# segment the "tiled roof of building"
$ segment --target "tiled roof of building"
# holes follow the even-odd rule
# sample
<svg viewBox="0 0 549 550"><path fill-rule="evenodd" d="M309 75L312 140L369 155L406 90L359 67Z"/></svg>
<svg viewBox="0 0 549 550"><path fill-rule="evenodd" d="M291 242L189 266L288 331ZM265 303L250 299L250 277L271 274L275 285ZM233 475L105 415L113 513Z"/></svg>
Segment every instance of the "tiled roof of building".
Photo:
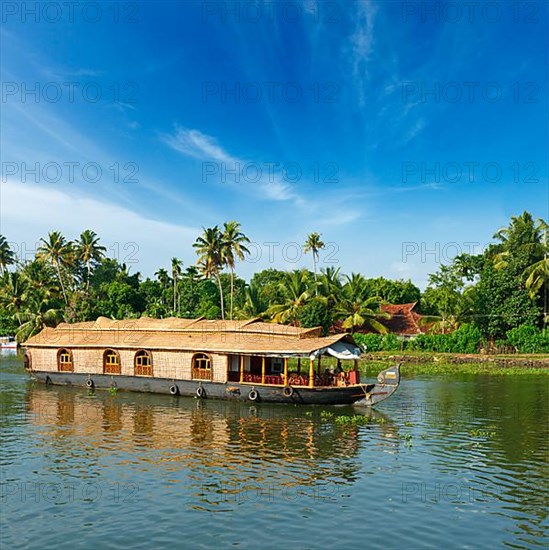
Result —
<svg viewBox="0 0 549 550"><path fill-rule="evenodd" d="M414 311L417 302L402 304L385 304L381 306L381 310L391 315L390 319L379 321L392 333L404 336L419 334L423 332L419 325L420 315Z"/></svg>

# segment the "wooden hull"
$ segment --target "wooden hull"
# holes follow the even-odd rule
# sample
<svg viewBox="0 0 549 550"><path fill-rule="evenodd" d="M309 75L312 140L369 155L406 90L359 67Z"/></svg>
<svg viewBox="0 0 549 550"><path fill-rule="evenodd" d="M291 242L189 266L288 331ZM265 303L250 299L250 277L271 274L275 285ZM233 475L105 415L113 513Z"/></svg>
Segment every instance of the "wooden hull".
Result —
<svg viewBox="0 0 549 550"><path fill-rule="evenodd" d="M279 386L243 384L230 382L224 383L207 381L170 379L149 377L97 374L91 374L67 372L33 371L29 374L37 380L47 384L86 387L93 390L97 389L108 390L113 387L119 390L173 395L194 396L206 399L219 399L275 403L337 405L351 404L361 401L370 406L384 399L394 392L398 384L392 386L390 393L381 391L380 384L362 384L340 387L320 387L316 388L294 387L290 391ZM368 403L364 402L367 394L371 396Z"/></svg>

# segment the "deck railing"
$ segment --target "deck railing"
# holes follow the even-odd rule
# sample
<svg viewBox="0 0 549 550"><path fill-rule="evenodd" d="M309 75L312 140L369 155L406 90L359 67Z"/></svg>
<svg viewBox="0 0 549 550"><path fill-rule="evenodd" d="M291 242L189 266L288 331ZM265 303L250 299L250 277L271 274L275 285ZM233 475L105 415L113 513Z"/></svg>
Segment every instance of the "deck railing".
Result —
<svg viewBox="0 0 549 550"><path fill-rule="evenodd" d="M193 379L204 380L212 380L212 373L211 369L206 369L195 367L193 367L192 372L192 377Z"/></svg>

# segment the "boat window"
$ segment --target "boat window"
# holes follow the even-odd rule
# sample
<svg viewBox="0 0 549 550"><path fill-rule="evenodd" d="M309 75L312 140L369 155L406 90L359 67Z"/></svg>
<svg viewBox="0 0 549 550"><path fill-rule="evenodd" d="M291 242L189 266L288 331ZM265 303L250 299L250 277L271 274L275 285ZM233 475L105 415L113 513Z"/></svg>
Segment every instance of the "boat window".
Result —
<svg viewBox="0 0 549 550"><path fill-rule="evenodd" d="M26 352L24 355L24 367L26 370L30 370L32 367L32 361L31 357L30 352Z"/></svg>
<svg viewBox="0 0 549 550"><path fill-rule="evenodd" d="M135 358L135 375L148 376L152 376L152 357L150 352L146 350L141 350L136 353Z"/></svg>
<svg viewBox="0 0 549 550"><path fill-rule="evenodd" d="M192 363L192 377L195 379L212 380L211 360L210 356L204 353L198 353L193 356Z"/></svg>
<svg viewBox="0 0 549 550"><path fill-rule="evenodd" d="M64 372L73 372L73 361L72 352L67 349L61 349L58 353L58 370Z"/></svg>
<svg viewBox="0 0 549 550"><path fill-rule="evenodd" d="M109 349L104 352L103 361L103 372L106 374L120 374L121 370L120 357L118 352L111 349Z"/></svg>

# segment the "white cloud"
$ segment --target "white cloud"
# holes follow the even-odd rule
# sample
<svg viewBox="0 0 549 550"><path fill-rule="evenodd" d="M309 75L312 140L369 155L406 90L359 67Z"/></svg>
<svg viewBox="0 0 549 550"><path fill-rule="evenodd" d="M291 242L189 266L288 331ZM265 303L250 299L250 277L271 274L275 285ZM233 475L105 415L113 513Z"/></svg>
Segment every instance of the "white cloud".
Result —
<svg viewBox="0 0 549 550"><path fill-rule="evenodd" d="M359 0L356 4L355 29L350 38L352 53L353 74L356 85L358 89L360 106L363 106L365 102L364 95L364 87L368 77L368 67L373 49L374 39L374 21L377 9L373 3L368 0Z"/></svg>
<svg viewBox="0 0 549 550"><path fill-rule="evenodd" d="M175 150L187 156L201 160L213 160L219 162L239 162L236 158L227 153L217 142L214 138L194 129L187 129L179 127L178 126L174 135L165 135L164 139L167 144Z"/></svg>
<svg viewBox="0 0 549 550"><path fill-rule="evenodd" d="M307 203L294 191L292 185L283 178L275 169L270 172L267 166L260 163L233 156L222 147L214 137L205 134L195 129L189 129L178 127L173 135L166 135L162 137L165 143L178 152L186 156L200 160L218 163L224 165L222 169L242 171L246 165L254 165L261 171L261 175L255 185L238 185L232 178L225 178L224 183L232 184L242 192L258 193L262 198L275 201L292 201L299 206L303 206Z"/></svg>
<svg viewBox="0 0 549 550"><path fill-rule="evenodd" d="M75 197L61 191L49 189L36 185L25 184L8 180L2 183L0 209L1 226L0 231L20 252L23 246L27 251L32 251L39 240L53 230L59 230L69 239L77 238L84 229L93 229L100 237L103 245L109 249L108 254L127 264L133 272L139 271L146 275L152 275L156 269L162 265L168 265L170 258L176 256L182 258L187 265L195 262L192 245L201 229L167 223L146 218L118 205L86 197Z"/></svg>

